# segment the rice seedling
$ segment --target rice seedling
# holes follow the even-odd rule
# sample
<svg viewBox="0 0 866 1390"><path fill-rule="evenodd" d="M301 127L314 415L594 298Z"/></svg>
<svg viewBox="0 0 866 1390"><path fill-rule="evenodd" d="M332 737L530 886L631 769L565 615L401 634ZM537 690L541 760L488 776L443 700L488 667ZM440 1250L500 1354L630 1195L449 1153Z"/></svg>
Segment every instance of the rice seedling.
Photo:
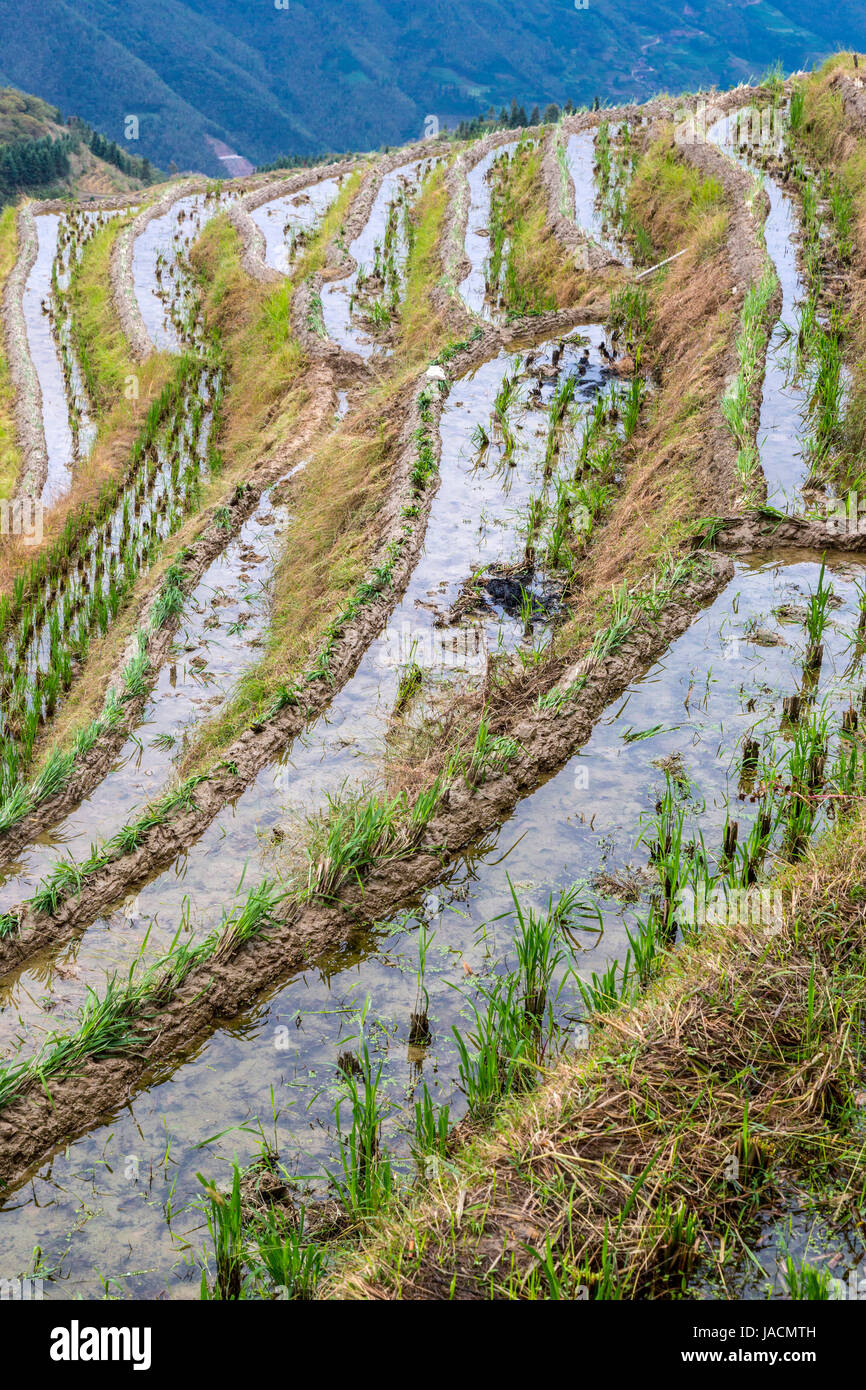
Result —
<svg viewBox="0 0 866 1390"><path fill-rule="evenodd" d="M768 263L759 281L750 283L744 299L740 332L737 339L739 371L722 398L722 411L727 424L738 446L737 469L747 491L760 463L752 435L752 424L755 417L756 391L763 372L763 364L768 338L768 310L777 286L775 273Z"/></svg>
<svg viewBox="0 0 866 1390"><path fill-rule="evenodd" d="M20 930L20 919L17 913L13 912L0 914L0 939L10 937L18 934Z"/></svg>
<svg viewBox="0 0 866 1390"><path fill-rule="evenodd" d="M465 1038L455 1025L452 1029L458 1053L459 1084L466 1098L470 1115L482 1119L504 1096L526 1089L538 1075L536 1026L528 1020L521 997L519 981L513 975L494 978L489 987L479 987L481 1004L470 1001L474 1021Z"/></svg>
<svg viewBox="0 0 866 1390"><path fill-rule="evenodd" d="M835 1296L831 1288L831 1276L828 1270L818 1270L804 1261L798 1263L788 1255L783 1271L784 1282L791 1299L799 1301L820 1301L829 1300Z"/></svg>
<svg viewBox="0 0 866 1390"><path fill-rule="evenodd" d="M537 913L533 908L523 909L510 877L506 875L514 908L515 943L523 1005L527 1014L538 1020L543 1014L554 975L564 960L573 961L570 939L571 933L577 925L593 921L601 925L601 916L597 905L588 903L576 886L563 891L555 902L551 892L545 913Z"/></svg>
<svg viewBox="0 0 866 1390"><path fill-rule="evenodd" d="M417 639L412 643L407 663L398 672L397 693L394 706L394 715L399 714L407 705L420 688L423 681L423 671L414 658L417 645Z"/></svg>
<svg viewBox="0 0 866 1390"><path fill-rule="evenodd" d="M625 286L621 289L611 292L608 322L614 338L623 335L628 345L632 346L645 337L649 328L649 304L646 288L642 286Z"/></svg>
<svg viewBox="0 0 866 1390"><path fill-rule="evenodd" d="M326 1250L312 1239L305 1240L305 1211L301 1210L297 1226L293 1227L281 1218L273 1208L266 1213L262 1224L253 1230L253 1250L247 1250L247 1258L253 1257L262 1268L268 1281L282 1299L309 1300L314 1298L317 1286L327 1268L328 1258Z"/></svg>
<svg viewBox="0 0 866 1390"><path fill-rule="evenodd" d="M612 589L611 605L606 626L597 631L588 652L588 659L591 664L599 663L618 649L626 639L636 620L641 606L636 597L623 586L619 591Z"/></svg>
<svg viewBox="0 0 866 1390"><path fill-rule="evenodd" d="M627 928L626 933L629 944L629 953L633 962L633 969L641 990L646 988L658 972L665 951L660 946L655 908L653 907L647 920L638 919L635 934Z"/></svg>
<svg viewBox="0 0 866 1390"><path fill-rule="evenodd" d="M18 790L25 796L26 804L31 805L39 802L62 791L74 766L75 754L66 753L55 747L40 774L34 780L27 792L23 787Z"/></svg>
<svg viewBox="0 0 866 1390"><path fill-rule="evenodd" d="M331 1180L346 1211L354 1217L371 1216L387 1206L393 1190L394 1178L391 1159L381 1148L381 1129L384 1111L381 1092L382 1064L374 1068L366 1041L362 1035L357 1069L340 1072L344 1093L337 1102L335 1111L342 1178L333 1174ZM342 1118L347 1106L352 1122L347 1134L343 1128Z"/></svg>
<svg viewBox="0 0 866 1390"><path fill-rule="evenodd" d="M314 293L310 298L309 307L306 320L308 328L317 336L324 339L327 335L324 322L322 301L319 293Z"/></svg>
<svg viewBox="0 0 866 1390"><path fill-rule="evenodd" d="M166 494L153 486L156 463L151 468L149 450L154 441L165 436L173 418L190 408L193 389L201 389L200 373L194 358L184 357L175 376L149 410L144 427L132 446L126 474L104 487L95 502L89 501L70 513L57 540L16 577L11 598L4 607L6 645L3 660L16 663L11 675L30 667L41 683L41 718L49 720L73 678L73 658L85 659L92 637L107 632L137 578L136 556L140 564L149 564L160 541L182 521L182 513L175 508L170 521L157 532L154 522L167 509ZM13 750L17 761L4 756L3 765L17 781L32 749L33 722L28 722L16 740L5 739L4 755ZM132 525L130 505L133 495L138 499L146 495L149 511L141 520L137 533ZM0 794L11 790L7 781ZM143 536L143 555L137 550Z"/></svg>
<svg viewBox="0 0 866 1390"><path fill-rule="evenodd" d="M518 742L510 736L504 735L495 736L491 732L488 713L485 709L481 716L467 771L467 780L473 785L478 785L483 782L491 769L495 769L499 773L506 771L510 763L520 756L522 750Z"/></svg>
<svg viewBox="0 0 866 1390"><path fill-rule="evenodd" d="M519 385L517 377L517 366L515 366L514 375L504 375L494 399L494 415L504 424L508 411L520 402Z"/></svg>
<svg viewBox="0 0 866 1390"><path fill-rule="evenodd" d="M216 1261L216 1283L213 1295L217 1299L234 1301L241 1298L241 1288L244 1238L240 1186L240 1172L236 1162L233 1167L232 1190L227 1196L200 1173L196 1175L205 1192L206 1199L205 1214ZM206 1300L211 1297L207 1287L206 1273L202 1270L201 1297Z"/></svg>
<svg viewBox="0 0 866 1390"><path fill-rule="evenodd" d="M633 241L635 261L639 264L650 265L656 257L656 251L650 236L644 226L631 215L626 220L621 214L617 220L624 221Z"/></svg>
<svg viewBox="0 0 866 1390"><path fill-rule="evenodd" d="M811 593L807 605L806 619L805 623L807 639L805 666L813 669L820 666L823 653L823 637L829 618L829 604L834 592L830 583L825 584L825 563L823 559L819 574L817 589Z"/></svg>
<svg viewBox="0 0 866 1390"><path fill-rule="evenodd" d="M442 789L442 779L440 775L430 786L419 791L408 815L408 832L413 842L423 829L431 820L441 795Z"/></svg>
<svg viewBox="0 0 866 1390"><path fill-rule="evenodd" d="M423 1088L421 1098L414 1103L414 1122L411 1145L413 1155L422 1173L428 1173L431 1168L431 1159L443 1158L447 1157L449 1145L449 1107L445 1105L435 1105L425 1084Z"/></svg>
<svg viewBox="0 0 866 1390"><path fill-rule="evenodd" d="M687 932L689 924L687 915L680 913L684 897L690 896L692 901L709 881L709 867L702 839L687 841L686 836L686 801L690 788L665 773L665 792L656 803L654 814L637 840L637 844L646 844L650 859L656 870L662 897L660 931L671 940L678 922Z"/></svg>
<svg viewBox="0 0 866 1390"><path fill-rule="evenodd" d="M429 1009L429 994L426 987L426 973L427 955L435 935L428 927L426 923L422 923L418 936L419 963L416 979L416 995L414 1008L410 1015L409 1042L415 1045L424 1044L430 1041L430 1033L428 1013Z"/></svg>
<svg viewBox="0 0 866 1390"><path fill-rule="evenodd" d="M19 783L12 787L11 791L0 804L0 831L8 829L22 819L29 811L34 803L32 788Z"/></svg>
<svg viewBox="0 0 866 1390"><path fill-rule="evenodd" d="M623 417L624 434L626 440L630 440L637 426L640 412L646 389L643 379L636 376L632 381L625 398L625 405Z"/></svg>
<svg viewBox="0 0 866 1390"><path fill-rule="evenodd" d="M139 651L138 655L132 658L123 672L122 679L125 697L129 699L136 699L141 697L146 693L147 685L147 677L151 669L151 663L145 651Z"/></svg>
<svg viewBox="0 0 866 1390"><path fill-rule="evenodd" d="M410 850L425 821L424 816L429 808L430 794L429 790L409 813L402 795L388 801L360 791L339 796L328 794L327 808L321 815L307 818L310 834L306 883L299 888L301 901L332 897L350 877L360 882L362 874L379 861L401 857Z"/></svg>
<svg viewBox="0 0 866 1390"><path fill-rule="evenodd" d="M480 453L487 449L490 444L490 438L487 432L479 422L475 427L471 437L471 441L474 448Z"/></svg>
<svg viewBox="0 0 866 1390"><path fill-rule="evenodd" d="M266 929L276 924L276 910L287 895L266 880L251 889L243 903L225 911L211 954L214 960L227 959L234 955L238 948L249 940L263 935Z"/></svg>
<svg viewBox="0 0 866 1390"><path fill-rule="evenodd" d="M435 473L437 465L432 439L427 428L420 428L415 431L416 456L411 475L412 485L416 492L423 491L432 475Z"/></svg>
<svg viewBox="0 0 866 1390"><path fill-rule="evenodd" d="M545 513L545 506L541 497L533 496L530 500L527 510L525 528L526 536L523 559L523 568L530 570L534 569L536 558L536 546Z"/></svg>
<svg viewBox="0 0 866 1390"><path fill-rule="evenodd" d="M831 313L830 325L826 330L816 325L812 340L812 345L815 362L815 375L809 400L814 432L810 444L813 472L819 470L840 436L840 412L844 394L842 380L844 324L837 305Z"/></svg>
<svg viewBox="0 0 866 1390"><path fill-rule="evenodd" d="M450 342L442 349L433 361L433 365L445 367L458 355L483 336L483 330L480 325L475 325L468 339Z"/></svg>
<svg viewBox="0 0 866 1390"><path fill-rule="evenodd" d="M610 180L611 168L611 157L610 130L608 121L602 121L599 125L595 140L595 165L602 190Z"/></svg>
<svg viewBox="0 0 866 1390"><path fill-rule="evenodd" d="M546 550L546 561L551 568L572 571L574 563L574 555L569 545L570 529L567 515L559 511L551 527Z"/></svg>
<svg viewBox="0 0 866 1390"><path fill-rule="evenodd" d="M602 1014L610 1012L629 999L632 992L631 957L627 951L625 962L621 968L618 961L611 962L606 970L599 974L593 970L589 981L577 976L577 984L587 1013Z"/></svg>

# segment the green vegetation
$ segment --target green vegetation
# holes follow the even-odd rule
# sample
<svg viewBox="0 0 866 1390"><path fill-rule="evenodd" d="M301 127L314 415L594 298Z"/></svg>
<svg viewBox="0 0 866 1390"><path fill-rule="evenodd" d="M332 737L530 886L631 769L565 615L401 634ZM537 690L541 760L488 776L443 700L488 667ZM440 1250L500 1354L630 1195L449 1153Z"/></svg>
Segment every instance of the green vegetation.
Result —
<svg viewBox="0 0 866 1390"><path fill-rule="evenodd" d="M192 972L203 963L230 957L241 945L272 925L281 894L271 885L261 884L250 892L244 902L224 912L222 924L199 943L177 946L137 976L132 969L126 981L111 979L102 998L89 991L87 1001L80 1013L78 1030L48 1037L38 1053L25 1063L14 1063L0 1069L0 1109L7 1106L34 1082L49 1091L51 1078L67 1075L89 1059L108 1056L146 1043L149 1029L146 1017L153 1007L175 995Z"/></svg>
<svg viewBox="0 0 866 1390"><path fill-rule="evenodd" d="M153 180L155 173L149 161L132 155L76 117L64 125L62 114L44 102L11 88L0 88L0 207L22 194L46 196L62 191L74 175L73 163L85 148L97 158L116 167L122 174L146 184Z"/></svg>
<svg viewBox="0 0 866 1390"><path fill-rule="evenodd" d="M860 1057L849 1030L860 1006L866 933L850 860L863 861L863 824L857 815L821 847L821 856L782 877L786 905L777 929L706 926L701 938L662 952L650 990L638 1003L624 1007L597 982L586 990L602 1008L591 1020L589 1049L550 1066L541 1089L526 1100L517 1070L485 1067L485 1059L503 1033L496 1006L509 986L493 986L498 1000L479 1013L467 1082L500 1099L491 1127L449 1151L449 1161L362 1230L359 1249L335 1246L320 1297L576 1298L682 1297L699 1262L724 1274L726 1260L749 1241L759 1209L793 1173L825 1190L827 1169L833 1169L839 1189L863 1184L862 1159L852 1087ZM511 1259L492 1263L488 1252L513 1239L515 1210L543 1235L514 1245ZM807 1298L826 1297L826 1283L788 1262L790 1293ZM508 1066L519 1067L519 1033L507 1042ZM594 1181L594 1166L604 1161L605 1183Z"/></svg>
<svg viewBox="0 0 866 1390"><path fill-rule="evenodd" d="M185 516L196 508L200 499L202 463L201 410L196 427L190 401L205 389L202 362L191 355L180 359L173 377L152 404L128 459L126 472L104 484L94 503L86 502L68 514L61 536L14 577L11 592L0 597L0 633L7 643L0 653L0 686L4 694L0 788L4 803L18 808L22 776L28 767L41 727L53 717L61 695L69 689L95 638L105 635L132 592L140 572L152 566L167 536L179 530ZM218 410L218 386L210 379L210 403ZM181 427L189 413L194 422L186 438L181 440Z"/></svg>
<svg viewBox="0 0 866 1390"><path fill-rule="evenodd" d="M71 135L64 135L54 140L47 136L37 140L26 140L10 145L0 146L0 204L7 202L23 192L49 188L67 178L71 172L70 153L78 144Z"/></svg>
<svg viewBox="0 0 866 1390"><path fill-rule="evenodd" d="M710 258L724 242L728 221L723 190L717 179L703 176L694 166L684 161L669 137L662 137L655 142L640 161L629 184L626 197L625 228L635 242L641 260L649 265L655 248L661 248L658 258L670 255L688 245L694 249L699 262ZM641 228L651 228L652 242L646 245L641 242Z"/></svg>
<svg viewBox="0 0 866 1390"><path fill-rule="evenodd" d="M112 299L110 269L111 254L118 234L134 213L126 217L116 217L90 238L72 272L68 298L72 321L72 341L90 401L105 429L107 414L123 402L133 381L140 395L146 394L154 373L154 361L150 358L143 368L132 360ZM116 418L106 428L115 427Z"/></svg>
<svg viewBox="0 0 866 1390"><path fill-rule="evenodd" d="M782 603L768 565L784 570L787 554L737 568L710 550L773 517L729 515L760 496L759 398L779 382L764 371L776 285L770 266L731 295L731 261L744 234L763 236L660 126L600 121L596 150L606 229L640 264L678 255L646 276L561 272L534 142L493 167L490 225L493 321L458 343L464 316L442 273L449 160L387 208L373 268L354 281L362 318L388 348L363 364L294 331L302 301L308 327L323 335L322 285L347 241L358 168L285 280L249 277L233 221L217 214L189 253L196 285L176 296L196 348L152 367L150 398L139 414L122 403L132 363L104 283L119 222L78 243L65 314L101 424L93 477L26 563L9 548L0 612L0 837L85 772L89 789L153 685L155 654L188 664L181 716L129 734L159 775L150 799L129 779L131 811L104 815L114 767L88 826L86 800L8 870L29 900L0 916L0 954L19 971L75 942L64 1007L51 973L44 996L23 995L13 1053L0 1068L0 1120L15 1137L0 1169L13 1186L50 1143L93 1122L115 1083L121 1100L269 989L277 1050L295 1053L271 1075L272 1143L264 1137L265 1095L250 1084L238 1105L213 1054L197 1074L220 1116L211 1160L178 1166L163 1207L189 1270L195 1247L173 1222L176 1183L200 1208L201 1298L683 1299L721 1290L767 1219L806 1192L836 1223L864 1194L860 1021L866 998L866 735L860 690L866 641L866 591L832 555ZM839 171L853 149L847 129L817 184L797 162L809 298L791 364L809 383L796 455L824 468L846 447L841 392L850 323L824 312L828 255L846 265L855 303L860 265L858 191ZM584 801L594 725L621 751L623 816L597 824L596 788ZM187 544L208 528L194 572L233 537L232 580L169 646L196 581ZM238 635L263 600L244 649L258 657L229 693L207 691L206 633ZM610 312L588 338L533 335L532 316L584 291ZM735 652L732 678L695 658L730 630L751 646L784 647L759 674ZM779 1267L789 1296L821 1301L833 1291L806 1248ZM292 517L266 592L250 582L269 566L256 537L283 531L262 497ZM295 994L322 986L309 1012L332 1064L315 1058ZM241 880L225 908L207 871L222 855ZM280 1118L287 1105L305 1129L284 1167ZM817 117L805 82L794 125L806 140ZM295 741L294 777L264 786ZM115 965L93 989L107 927ZM364 993L391 970L387 1011ZM766 85L781 101L782 73L771 70ZM397 628L417 608L418 632Z"/></svg>

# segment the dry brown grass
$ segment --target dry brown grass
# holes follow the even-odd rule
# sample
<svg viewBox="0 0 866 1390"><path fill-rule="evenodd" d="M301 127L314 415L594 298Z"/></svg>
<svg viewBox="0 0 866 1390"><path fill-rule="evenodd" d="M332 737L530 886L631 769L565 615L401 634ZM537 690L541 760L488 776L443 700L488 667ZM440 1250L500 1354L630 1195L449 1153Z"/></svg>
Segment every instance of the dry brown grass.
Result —
<svg viewBox="0 0 866 1390"><path fill-rule="evenodd" d="M202 300L207 324L218 331L229 367L219 446L228 466L252 466L290 435L306 397L303 381L306 360L291 331L292 281L274 288L249 279L241 265L235 232L225 215L211 221L193 248L192 261L202 283Z"/></svg>
<svg viewBox="0 0 866 1390"><path fill-rule="evenodd" d="M646 570L649 559L667 546L676 547L690 532L696 519L726 510L732 498L720 494L714 467L713 427L719 420L718 404L724 385L723 359L738 327L737 312L731 301L726 251L720 250L705 263L692 251L675 263L654 294L648 356L658 374L659 388L647 407L643 425L625 454L625 486L593 551L583 584L586 600L615 582L630 581Z"/></svg>

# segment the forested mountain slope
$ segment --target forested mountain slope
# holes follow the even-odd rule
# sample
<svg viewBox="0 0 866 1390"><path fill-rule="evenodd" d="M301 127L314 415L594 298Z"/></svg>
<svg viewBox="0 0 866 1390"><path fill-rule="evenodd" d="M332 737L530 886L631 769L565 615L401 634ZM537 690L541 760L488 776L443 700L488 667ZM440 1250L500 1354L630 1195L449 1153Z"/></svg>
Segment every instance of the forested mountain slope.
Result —
<svg viewBox="0 0 866 1390"><path fill-rule="evenodd" d="M113 139L123 141L127 115L139 116L139 142L129 148L161 166L223 172L206 135L221 139L258 164L290 151L305 154L399 142L419 135L428 113L451 125L491 103L498 107L516 97L521 104L605 101L739 82L779 59L790 70L822 58L841 41L866 48L866 11L856 0L843 0L829 9L803 1L663 0L650 8L633 0L592 0L581 10L568 0L547 0L518 10L494 0L462 1L428 10L403 0L337 0L326 8L306 0L239 4L234 0L145 0L133 7L106 0L0 0L0 78L81 115Z"/></svg>

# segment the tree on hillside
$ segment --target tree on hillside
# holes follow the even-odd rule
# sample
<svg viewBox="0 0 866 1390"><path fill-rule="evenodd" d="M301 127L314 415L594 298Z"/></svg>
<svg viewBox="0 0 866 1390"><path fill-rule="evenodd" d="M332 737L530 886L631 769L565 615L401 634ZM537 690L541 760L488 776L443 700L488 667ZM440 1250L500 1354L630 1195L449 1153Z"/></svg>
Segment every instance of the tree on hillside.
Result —
<svg viewBox="0 0 866 1390"><path fill-rule="evenodd" d="M0 146L0 203L7 201L24 191L43 188L68 176L70 172L69 154L78 147L78 140L71 135L65 135L55 140L48 136L35 140L21 140L11 144Z"/></svg>

